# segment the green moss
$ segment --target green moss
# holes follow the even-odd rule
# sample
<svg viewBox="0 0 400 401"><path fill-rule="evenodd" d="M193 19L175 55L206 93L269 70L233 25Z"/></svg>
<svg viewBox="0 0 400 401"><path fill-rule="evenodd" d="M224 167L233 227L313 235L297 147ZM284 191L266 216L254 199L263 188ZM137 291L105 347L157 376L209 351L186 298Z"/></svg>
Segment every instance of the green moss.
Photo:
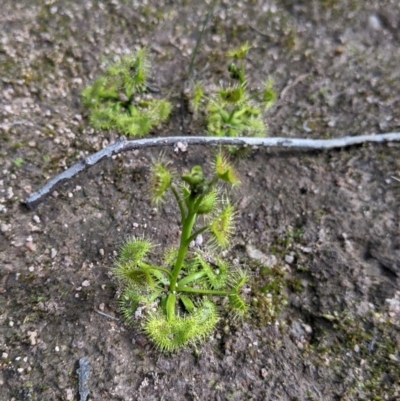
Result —
<svg viewBox="0 0 400 401"><path fill-rule="evenodd" d="M287 281L289 289L294 292L298 293L302 292L304 288L303 287L301 279L297 278L289 278Z"/></svg>
<svg viewBox="0 0 400 401"><path fill-rule="evenodd" d="M348 312L330 314L329 319L333 324L333 330L326 331L320 334L313 348L319 356L331 361L330 368L338 378L344 382L345 390L343 396L351 396L361 400L378 400L395 399L397 393L396 384L399 378L398 362L396 358L397 347L396 342L397 328L388 320L383 319L381 315L374 312L363 318L355 316ZM352 374L347 373L351 370Z"/></svg>
<svg viewBox="0 0 400 401"><path fill-rule="evenodd" d="M251 284L253 295L251 312L260 325L270 324L276 320L280 311L287 303L287 281L284 273L279 266L270 267L268 266L262 266L260 269L260 277L257 277Z"/></svg>

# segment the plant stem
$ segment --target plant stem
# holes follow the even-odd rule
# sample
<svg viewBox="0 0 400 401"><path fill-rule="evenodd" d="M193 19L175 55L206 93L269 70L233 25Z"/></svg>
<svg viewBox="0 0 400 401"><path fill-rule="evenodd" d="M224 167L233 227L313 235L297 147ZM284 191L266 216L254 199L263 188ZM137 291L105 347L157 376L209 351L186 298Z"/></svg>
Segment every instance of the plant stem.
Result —
<svg viewBox="0 0 400 401"><path fill-rule="evenodd" d="M181 222L183 222L185 218L185 209L183 205L182 201L174 185L172 183L170 187L170 188L178 204L181 216Z"/></svg>
<svg viewBox="0 0 400 401"><path fill-rule="evenodd" d="M188 242L189 240L189 245L191 241L195 240L198 235L203 232L209 228L209 226L203 226L203 227L199 229L189 237Z"/></svg>
<svg viewBox="0 0 400 401"><path fill-rule="evenodd" d="M207 274L203 271L200 271L185 277L178 282L177 285L179 287L183 286L190 282L195 281L205 276Z"/></svg>
<svg viewBox="0 0 400 401"><path fill-rule="evenodd" d="M230 124L235 116L235 115L237 111L235 107L234 107L230 114L227 122L226 123L226 124Z"/></svg>
<svg viewBox="0 0 400 401"><path fill-rule="evenodd" d="M175 288L177 291L182 292L197 294L202 295L216 295L227 296L235 293L236 292L232 292L220 290L218 290L196 289L191 287L179 287L179 286Z"/></svg>
<svg viewBox="0 0 400 401"><path fill-rule="evenodd" d="M197 213L197 209L195 209L194 205L196 198L192 199L194 200L189 200L188 211L187 216L184 218L182 231L177 259L173 270L170 284L170 290L171 292L176 290L176 287L178 276L182 268L183 264L188 248L190 242L189 239L196 219Z"/></svg>
<svg viewBox="0 0 400 401"><path fill-rule="evenodd" d="M168 270L164 268L157 266L148 266L148 267L150 270L154 270L162 272L167 274L169 278L170 276L171 278L171 272Z"/></svg>

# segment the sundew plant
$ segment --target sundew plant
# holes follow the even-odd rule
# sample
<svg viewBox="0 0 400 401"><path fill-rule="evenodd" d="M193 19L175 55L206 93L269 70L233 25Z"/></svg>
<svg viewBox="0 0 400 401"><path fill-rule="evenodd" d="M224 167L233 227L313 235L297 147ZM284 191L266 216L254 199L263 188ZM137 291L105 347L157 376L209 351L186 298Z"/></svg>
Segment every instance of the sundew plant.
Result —
<svg viewBox="0 0 400 401"><path fill-rule="evenodd" d="M89 120L92 126L99 129L113 129L128 136L144 136L154 127L167 120L171 110L171 104L167 100L154 98L154 91L149 82L150 65L146 49L142 48L134 54L125 55L106 69L103 75L99 77L82 92L83 104L90 109Z"/></svg>
<svg viewBox="0 0 400 401"><path fill-rule="evenodd" d="M214 175L208 180L201 167L195 166L179 178L161 161L153 164L151 184L153 202L158 205L169 191L175 200L181 214L181 234L179 244L173 244L165 251L161 262L157 264L152 263L149 257L153 246L151 242L143 238L131 237L123 245L113 271L123 287L119 302L124 316L128 322L140 323L147 334L160 350L167 351L175 351L184 346L196 344L212 332L218 319L216 297L226 297L229 306L236 315L243 316L248 309L241 290L248 280L245 271L232 268L229 263L216 253L217 249L228 248L234 228L235 211L228 199L222 197L219 183L224 182L235 186L239 181L233 168L226 158L219 152L213 165ZM201 233L208 233L209 241L204 249L189 246Z"/></svg>
<svg viewBox="0 0 400 401"><path fill-rule="evenodd" d="M228 67L230 81L209 94L199 82L195 83L189 95L191 105L195 114L202 113L204 116L208 134L214 136L265 136L267 132L267 125L265 122L265 114L267 110L271 108L276 99L276 93L273 87L273 79L268 79L262 85L262 89L258 91L251 91L245 75L245 59L250 49L247 43L228 52L227 56L231 61Z"/></svg>

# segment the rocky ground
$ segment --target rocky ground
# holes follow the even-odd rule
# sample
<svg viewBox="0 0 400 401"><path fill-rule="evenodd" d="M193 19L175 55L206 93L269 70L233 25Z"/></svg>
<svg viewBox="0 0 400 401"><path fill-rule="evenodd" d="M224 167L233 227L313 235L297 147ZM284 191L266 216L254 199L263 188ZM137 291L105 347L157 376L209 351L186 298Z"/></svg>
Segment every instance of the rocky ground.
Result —
<svg viewBox="0 0 400 401"><path fill-rule="evenodd" d="M96 131L89 127L86 109L80 103L80 91L100 73L109 59L146 45L149 49L155 82L174 105L170 121L154 130L150 137L204 134L204 125L190 113L182 95L187 84L189 66L198 34L212 2L115 0L108 1L2 0L0 7L1 38L0 43L0 271L0 400L78 400L78 361L86 355L91 369L88 385L92 400L400 400L400 143L357 146L331 151L271 150L255 149L235 162L242 184L230 194L238 209L237 230L226 257L250 271L253 302L250 315L242 322L222 313L216 332L201 345L172 355L159 352L137 327L125 326L118 311L118 286L109 274L119 246L128 235L147 235L162 248L178 238L179 228L175 206L166 202L158 211L150 204L147 190L150 162L159 155L160 149L129 152L101 163L61 187L33 212L20 203L60 171L118 139L117 132ZM269 136L326 138L400 131L400 3L396 0L318 0L220 1L216 3L195 60L194 77L202 82L218 84L226 80L226 51L247 41L252 46L247 58L250 85L256 86L268 77L274 78L279 101L268 113ZM198 163L208 168L214 153L207 147L190 147L184 153L165 148L164 156L178 172Z"/></svg>

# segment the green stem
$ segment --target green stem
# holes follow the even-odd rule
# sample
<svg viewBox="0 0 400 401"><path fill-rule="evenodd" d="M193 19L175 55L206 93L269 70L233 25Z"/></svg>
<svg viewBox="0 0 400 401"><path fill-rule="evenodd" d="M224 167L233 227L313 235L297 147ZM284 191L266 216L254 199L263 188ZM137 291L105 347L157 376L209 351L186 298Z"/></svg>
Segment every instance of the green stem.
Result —
<svg viewBox="0 0 400 401"><path fill-rule="evenodd" d="M149 265L148 268L151 270L155 270L166 273L171 279L171 272L168 270L164 268L156 266Z"/></svg>
<svg viewBox="0 0 400 401"><path fill-rule="evenodd" d="M230 124L232 121L234 116L235 116L236 111L235 107L231 112L229 116L227 122L226 120L226 124Z"/></svg>
<svg viewBox="0 0 400 401"><path fill-rule="evenodd" d="M170 288L171 292L176 290L176 286L179 274L183 266L183 264L188 248L190 242L189 240L196 218L197 214L194 205L196 198L192 200L189 200L189 204L187 216L183 220L183 225L178 254L176 262L173 271L172 269Z"/></svg>
<svg viewBox="0 0 400 401"><path fill-rule="evenodd" d="M199 272L197 272L188 276L187 276L182 279L178 281L177 286L180 287L185 285L193 281L195 281L205 276L207 274L203 271Z"/></svg>
<svg viewBox="0 0 400 401"><path fill-rule="evenodd" d="M174 185L172 184L171 183L170 187L173 194L178 204L181 216L181 220L183 223L185 216L185 209L183 205L182 201Z"/></svg>
<svg viewBox="0 0 400 401"><path fill-rule="evenodd" d="M189 237L188 242L189 240L189 243L194 240L195 240L198 235L203 232L209 228L209 226L205 226L199 229Z"/></svg>
<svg viewBox="0 0 400 401"><path fill-rule="evenodd" d="M176 291L196 294L203 295L216 295L227 296L235 293L225 291L201 289L197 289L190 287L182 287L178 286L177 288L176 286Z"/></svg>

